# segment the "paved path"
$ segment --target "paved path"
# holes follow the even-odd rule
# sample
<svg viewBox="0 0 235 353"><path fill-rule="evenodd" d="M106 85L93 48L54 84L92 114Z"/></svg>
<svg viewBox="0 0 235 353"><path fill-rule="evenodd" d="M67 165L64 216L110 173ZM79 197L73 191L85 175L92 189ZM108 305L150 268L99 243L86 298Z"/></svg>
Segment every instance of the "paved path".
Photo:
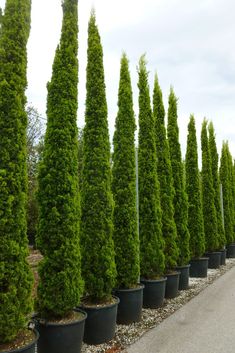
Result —
<svg viewBox="0 0 235 353"><path fill-rule="evenodd" d="M235 353L235 266L210 285L197 296L165 320L159 325L147 333L127 350L128 353Z"/></svg>

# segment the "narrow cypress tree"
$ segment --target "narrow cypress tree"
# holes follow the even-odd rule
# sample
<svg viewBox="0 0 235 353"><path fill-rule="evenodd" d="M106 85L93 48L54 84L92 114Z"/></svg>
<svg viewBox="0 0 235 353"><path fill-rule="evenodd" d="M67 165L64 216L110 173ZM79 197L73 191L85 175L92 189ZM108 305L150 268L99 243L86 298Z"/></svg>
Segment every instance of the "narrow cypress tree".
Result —
<svg viewBox="0 0 235 353"><path fill-rule="evenodd" d="M162 232L165 243L165 260L166 270L171 270L176 266L179 255L179 250L177 246L177 231L174 216L174 207L173 205L174 191L172 173L170 158L169 145L166 136L165 119L165 112L162 99L162 93L158 81L157 74L155 77L153 97L153 113L155 124L155 138L157 158L157 171L160 188L160 198L162 213Z"/></svg>
<svg viewBox="0 0 235 353"><path fill-rule="evenodd" d="M190 121L188 125L188 134L187 141L186 160L185 164L186 174L186 190L188 197L189 202L188 213L188 227L190 234L190 249L192 258L199 258L204 254L205 250L205 239L202 206L201 201L200 186L199 175L198 162L197 141L196 134L195 121L194 116L190 115Z"/></svg>
<svg viewBox="0 0 235 353"><path fill-rule="evenodd" d="M39 270L40 278L37 304L40 315L49 319L54 318L66 317L79 302L82 289L81 270L81 262L79 246L79 209L78 186L78 141L76 120L77 116L77 95L78 73L77 51L78 47L77 38L78 31L77 16L77 0L64 0L63 5L63 22L60 43L57 48L53 65L52 77L48 87L47 114L48 118L43 157L39 172L39 189L38 193L39 203L39 220L37 244L44 256Z"/></svg>
<svg viewBox="0 0 235 353"><path fill-rule="evenodd" d="M141 276L146 279L155 279L163 274L164 270L164 243L162 235L161 210L160 203L159 184L157 174L157 166L154 122L150 100L148 80L145 57L143 56L140 58L138 70L139 78L138 84L139 90L139 147L138 151L139 181L139 214L140 250L141 272Z"/></svg>
<svg viewBox="0 0 235 353"><path fill-rule="evenodd" d="M0 344L14 340L20 330L27 327L27 315L31 313L32 305L31 294L33 277L26 259L28 252L26 228L27 177L26 168L26 137L27 115L25 109L26 100L25 91L27 84L26 72L27 66L27 54L26 47L30 29L30 22L31 0L6 0L4 16L1 20L0 47L0 162L0 232L1 236L0 249L1 258L0 265Z"/></svg>
<svg viewBox="0 0 235 353"><path fill-rule="evenodd" d="M113 207L113 203L111 191L111 179L110 148L108 128L104 73L103 62L103 52L94 11L92 11L88 28L88 46L87 81L86 86L87 90L84 135L84 153L82 179L81 206L82 208L81 228L83 259L82 266L86 289L87 293L92 301L104 301L110 297L114 286L116 273L114 247L112 236L113 226L112 221Z"/></svg>
<svg viewBox="0 0 235 353"><path fill-rule="evenodd" d="M180 253L178 261L178 265L182 266L188 264L190 258L189 239L190 237L188 229L188 204L187 195L185 189L185 185L183 181L183 166L181 153L181 149L179 141L179 130L177 120L177 99L174 93L173 88L171 88L169 97L168 118L167 132L169 144L171 165L172 167L173 183L175 192L174 197L174 209L175 211L174 216L175 222L177 229L177 238L179 251Z"/></svg>
<svg viewBox="0 0 235 353"><path fill-rule="evenodd" d="M227 244L228 245L232 243L234 239L233 234L233 212L231 206L232 193L231 190L231 176L230 172L229 149L228 144L227 142L223 142L221 154L220 167L219 173L220 175L220 181L222 185L223 195L224 220L224 227Z"/></svg>
<svg viewBox="0 0 235 353"><path fill-rule="evenodd" d="M214 191L215 198L214 200L216 211L217 223L218 243L219 249L223 249L226 244L226 240L224 231L223 226L221 209L220 192L220 184L218 170L218 155L216 143L215 133L214 129L213 124L211 121L208 126L209 136L209 141L208 139L210 156L211 161L212 179Z"/></svg>
<svg viewBox="0 0 235 353"><path fill-rule="evenodd" d="M202 180L202 196L203 216L204 222L205 242L207 251L212 252L218 249L219 247L218 237L217 222L215 203L215 194L213 186L212 174L211 161L209 149L207 130L207 122L205 118L202 124L201 135L202 166L201 176Z"/></svg>
<svg viewBox="0 0 235 353"><path fill-rule="evenodd" d="M116 128L113 141L114 145L113 162L113 172L112 187L115 205L114 210L114 230L113 235L116 255L117 277L117 288L131 288L138 282L140 270L139 257L139 240L137 230L136 195L136 181L135 158L135 147L134 143L136 126L133 107L132 92L128 59L124 53L121 60L120 78L118 100L118 112L116 120Z"/></svg>

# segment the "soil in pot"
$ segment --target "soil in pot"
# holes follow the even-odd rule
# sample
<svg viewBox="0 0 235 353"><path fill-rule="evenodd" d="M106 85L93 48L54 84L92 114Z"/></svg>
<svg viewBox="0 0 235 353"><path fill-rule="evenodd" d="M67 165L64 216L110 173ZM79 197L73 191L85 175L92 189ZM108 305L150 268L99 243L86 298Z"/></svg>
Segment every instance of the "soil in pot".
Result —
<svg viewBox="0 0 235 353"><path fill-rule="evenodd" d="M204 257L200 258L195 258L190 261L190 277L203 278L207 277L207 273L208 267L209 258L207 257Z"/></svg>
<svg viewBox="0 0 235 353"><path fill-rule="evenodd" d="M3 353L35 353L35 349L37 341L39 337L37 330L23 330L23 331L19 333L17 337L13 342L6 344L0 344L0 352Z"/></svg>
<svg viewBox="0 0 235 353"><path fill-rule="evenodd" d="M117 314L117 310L119 302L119 297L113 296L111 303L105 304L94 304L90 303L87 299L82 301L80 308L87 313L87 317L85 325L84 340L85 343L94 345L104 343L109 341L113 338L115 334Z"/></svg>
<svg viewBox="0 0 235 353"><path fill-rule="evenodd" d="M180 272L175 272L177 271L171 273L167 273L166 276L167 280L166 283L165 298L170 299L175 298L179 293L179 280Z"/></svg>
<svg viewBox="0 0 235 353"><path fill-rule="evenodd" d="M221 259L221 252L208 252L204 255L209 258L208 264L208 268L212 269L216 269L220 267Z"/></svg>
<svg viewBox="0 0 235 353"><path fill-rule="evenodd" d="M179 283L179 290L187 290L189 287L189 274L190 264L182 266L177 266L176 269L176 271L180 272Z"/></svg>
<svg viewBox="0 0 235 353"><path fill-rule="evenodd" d="M76 308L73 318L67 318L59 320L48 321L40 319L36 319L36 328L38 329L40 336L37 347L37 353L79 353L81 349L84 332L85 321L88 314Z"/></svg>
<svg viewBox="0 0 235 353"><path fill-rule="evenodd" d="M139 284L141 285L137 285L135 288L125 289L115 289L114 294L119 298L120 302L118 305L117 314L117 323L126 325L130 324L134 322L139 322L141 319L142 315L143 297L143 293L144 285Z"/></svg>

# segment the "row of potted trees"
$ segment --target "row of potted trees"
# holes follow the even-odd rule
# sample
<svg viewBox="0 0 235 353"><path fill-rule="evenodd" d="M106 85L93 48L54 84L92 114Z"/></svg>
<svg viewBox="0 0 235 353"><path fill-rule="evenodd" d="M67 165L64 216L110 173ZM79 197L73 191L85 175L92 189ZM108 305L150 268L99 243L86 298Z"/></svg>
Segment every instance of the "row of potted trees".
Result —
<svg viewBox="0 0 235 353"><path fill-rule="evenodd" d="M178 289L187 289L189 273L193 276L205 276L209 257L209 265L214 266L213 253L233 242L235 188L233 163L227 142L223 146L220 171L218 175L218 157L213 126L204 121L202 128L202 170L199 174L195 119L191 115L188 130L186 161L182 161L177 118L177 100L172 88L169 97L167 132L165 126L165 113L161 91L157 76L155 77L152 109L145 57L141 57L138 68L139 110L138 169L136 165L135 133L136 127L133 107L131 81L127 56L123 54L121 61L118 108L114 138L114 150L111 162L102 49L94 11L92 11L88 27L87 88L81 181L81 189L79 193L78 166L77 106L78 62L77 57L78 41L77 0L64 0L61 38L55 56L51 81L48 85L47 114L48 119L42 160L39 167L38 186L39 216L37 246L43 255L39 270L39 283L37 293L35 323L40 335L38 346L38 353L80 352L85 327L84 342L97 345L114 337L116 322L126 324L140 320L142 307L156 308L162 305L164 298L172 298L178 294ZM2 63L0 70L2 90L0 103L1 145L1 192L3 220L0 224L4 240L0 246L4 257L1 281L0 338L2 349L7 350L6 345L21 337L29 314L32 310L31 290L32 286L32 276L26 260L27 252L25 206L25 195L27 190L25 140L26 120L25 116L26 58L26 47L30 21L30 0L7 0L0 35L0 51ZM221 211L220 182L223 186L224 214L224 225ZM26 344L25 352L33 352L37 333L30 346ZM15 42L9 40L14 28ZM136 193L136 177L138 181L138 199ZM19 344L21 352L25 338ZM10 50L11 56L7 56L6 48Z"/></svg>

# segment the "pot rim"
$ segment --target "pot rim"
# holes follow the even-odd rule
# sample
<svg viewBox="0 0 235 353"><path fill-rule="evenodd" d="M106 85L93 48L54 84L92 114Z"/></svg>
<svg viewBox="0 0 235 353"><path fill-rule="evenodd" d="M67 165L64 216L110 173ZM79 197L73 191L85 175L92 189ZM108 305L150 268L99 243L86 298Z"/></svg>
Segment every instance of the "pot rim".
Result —
<svg viewBox="0 0 235 353"><path fill-rule="evenodd" d="M163 282L167 280L167 277L161 277L163 278L155 279L146 279L144 278L140 280L147 283L148 283Z"/></svg>
<svg viewBox="0 0 235 353"><path fill-rule="evenodd" d="M186 264L188 265L176 266L176 270L179 269L190 268L191 266L191 264Z"/></svg>
<svg viewBox="0 0 235 353"><path fill-rule="evenodd" d="M200 262L209 260L209 257L207 257L203 256L203 257L196 258L192 258L190 261L190 262L195 261L199 261Z"/></svg>

